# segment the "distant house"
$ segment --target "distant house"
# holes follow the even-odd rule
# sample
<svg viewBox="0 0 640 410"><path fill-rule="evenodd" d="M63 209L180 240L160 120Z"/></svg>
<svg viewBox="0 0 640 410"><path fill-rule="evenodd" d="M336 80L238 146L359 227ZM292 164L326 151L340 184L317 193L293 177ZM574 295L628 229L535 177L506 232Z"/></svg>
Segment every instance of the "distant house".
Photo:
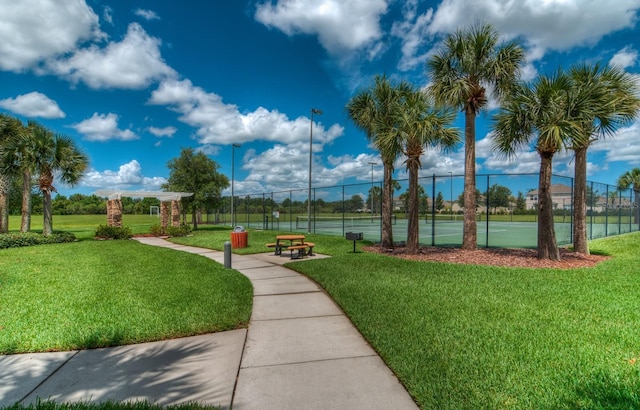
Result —
<svg viewBox="0 0 640 410"><path fill-rule="evenodd" d="M550 189L553 205L553 209L561 209L570 210L572 206L572 187L562 184L552 184ZM525 199L526 205L526 209L537 209L539 197L539 190L535 189L528 192Z"/></svg>

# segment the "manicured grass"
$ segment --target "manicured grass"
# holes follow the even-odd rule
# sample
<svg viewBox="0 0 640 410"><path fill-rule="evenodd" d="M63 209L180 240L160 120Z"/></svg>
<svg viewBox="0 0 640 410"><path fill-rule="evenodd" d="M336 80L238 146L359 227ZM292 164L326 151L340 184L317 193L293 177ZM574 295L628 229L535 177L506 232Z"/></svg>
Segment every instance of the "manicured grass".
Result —
<svg viewBox="0 0 640 410"><path fill-rule="evenodd" d="M224 269L222 265L203 257L173 250L146 246L130 239L129 241L91 241L0 250L0 353L11 353L79 349L136 343L233 329L246 326L250 317L252 302L252 288L249 280L236 271Z"/></svg>
<svg viewBox="0 0 640 410"><path fill-rule="evenodd" d="M26 406L20 404L4 407L5 410L212 410L219 409L219 407L207 406L196 403L189 403L177 405L172 405L164 407L160 405L147 402L149 401L127 402L122 403L118 402L108 401L100 403L83 402L75 403L57 403L53 401L38 401L37 403Z"/></svg>
<svg viewBox="0 0 640 410"><path fill-rule="evenodd" d="M640 254L639 250L640 234L635 233L592 242L592 250L616 256L595 268L568 270L503 268L406 261L385 256L361 254L340 256L290 266L319 282L340 305L363 334L395 372L422 408L597 409L621 409L640 408L640 346L638 336L640 325Z"/></svg>
<svg viewBox="0 0 640 410"><path fill-rule="evenodd" d="M192 236L171 238L170 241L185 245L200 247L219 250L224 250L224 242L230 241L231 227L211 226L201 226ZM349 253L353 253L353 242L345 240L343 236L331 236L315 234L310 234L302 233L305 237L305 241L315 243L314 252L332 255L340 255ZM233 249L233 253L241 254L272 253L275 249L266 247L265 244L276 242L276 235L295 233L287 231L276 231L270 230L266 231L250 229L247 229L248 237L248 246L245 248ZM357 242L360 244L365 242Z"/></svg>
<svg viewBox="0 0 640 410"><path fill-rule="evenodd" d="M93 239L96 228L100 225L107 225L107 215L53 215L53 226L55 231L64 231L73 233L79 240L89 239ZM151 226L160 224L160 219L156 216L146 215L123 215L123 225L131 228L133 234L138 234L149 233ZM32 231L41 233L43 220L42 215L33 215L31 222ZM20 228L20 215L12 215L9 221L9 230L17 232Z"/></svg>

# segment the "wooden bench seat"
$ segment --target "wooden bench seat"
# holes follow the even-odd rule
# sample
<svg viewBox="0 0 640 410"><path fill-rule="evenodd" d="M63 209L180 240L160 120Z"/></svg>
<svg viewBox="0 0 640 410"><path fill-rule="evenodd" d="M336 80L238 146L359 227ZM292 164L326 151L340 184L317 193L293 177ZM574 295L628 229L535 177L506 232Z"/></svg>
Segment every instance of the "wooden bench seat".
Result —
<svg viewBox="0 0 640 410"><path fill-rule="evenodd" d="M306 242L304 243L288 246L287 249L292 252L290 253L291 259L294 259L294 251L298 251L295 259L304 257L305 256L314 256L312 250L315 245L314 243Z"/></svg>

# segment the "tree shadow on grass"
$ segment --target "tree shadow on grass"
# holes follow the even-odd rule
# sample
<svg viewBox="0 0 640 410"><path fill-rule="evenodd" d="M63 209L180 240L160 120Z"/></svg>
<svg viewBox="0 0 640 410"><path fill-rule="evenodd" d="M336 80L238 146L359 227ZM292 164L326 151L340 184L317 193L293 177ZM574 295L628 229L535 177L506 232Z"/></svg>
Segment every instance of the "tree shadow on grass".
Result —
<svg viewBox="0 0 640 410"><path fill-rule="evenodd" d="M595 374L585 383L578 386L575 391L574 399L564 407L571 409L640 409L640 383L638 379L638 371L635 376L627 378L623 376L619 378L600 372Z"/></svg>

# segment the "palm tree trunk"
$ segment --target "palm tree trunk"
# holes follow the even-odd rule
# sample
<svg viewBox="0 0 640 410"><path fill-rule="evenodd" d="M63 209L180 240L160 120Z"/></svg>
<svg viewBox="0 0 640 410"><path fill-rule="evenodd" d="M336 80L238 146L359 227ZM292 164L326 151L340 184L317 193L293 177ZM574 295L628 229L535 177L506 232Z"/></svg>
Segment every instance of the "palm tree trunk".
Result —
<svg viewBox="0 0 640 410"><path fill-rule="evenodd" d="M640 224L640 187L636 187L634 184L634 190L633 190L635 197L634 222L636 224Z"/></svg>
<svg viewBox="0 0 640 410"><path fill-rule="evenodd" d="M476 115L472 108L468 107L465 112L465 160L464 183L464 213L463 236L462 249L473 250L477 248L476 202L475 193L476 189L475 172L475 119Z"/></svg>
<svg viewBox="0 0 640 410"><path fill-rule="evenodd" d="M31 174L29 170L23 170L23 183L21 217L21 232L25 233L30 231L31 221Z"/></svg>
<svg viewBox="0 0 640 410"><path fill-rule="evenodd" d="M573 241L574 251L585 255L589 255L589 250L587 238L586 213L586 185L587 163L586 159L587 155L587 148L577 148L575 151L575 175L574 186L573 209L574 214L573 235Z"/></svg>
<svg viewBox="0 0 640 410"><path fill-rule="evenodd" d="M550 189L551 185L552 163L553 153L540 153L541 161L539 179L538 208L538 241L537 245L538 249L538 259L560 260L560 256L555 235L553 215L553 203Z"/></svg>
<svg viewBox="0 0 640 410"><path fill-rule="evenodd" d="M8 200L10 183L9 179L4 175L0 175L0 233L8 233L9 227L9 217Z"/></svg>
<svg viewBox="0 0 640 410"><path fill-rule="evenodd" d="M409 161L409 188L408 211L408 224L406 250L409 254L417 254L419 247L419 212L418 189L418 164L413 161Z"/></svg>
<svg viewBox="0 0 640 410"><path fill-rule="evenodd" d="M192 207L192 222L194 231L198 229L197 212L197 206L194 202L194 204Z"/></svg>
<svg viewBox="0 0 640 410"><path fill-rule="evenodd" d="M51 191L47 190L42 190L43 198L43 235L47 236L52 234L53 230L52 225L53 227L52 220L52 204Z"/></svg>
<svg viewBox="0 0 640 410"><path fill-rule="evenodd" d="M382 231L381 236L381 247L383 248L390 249L394 247L392 227L392 214L393 210L392 206L393 194L393 165L386 162L384 164L384 172L382 196L382 200L381 227Z"/></svg>

